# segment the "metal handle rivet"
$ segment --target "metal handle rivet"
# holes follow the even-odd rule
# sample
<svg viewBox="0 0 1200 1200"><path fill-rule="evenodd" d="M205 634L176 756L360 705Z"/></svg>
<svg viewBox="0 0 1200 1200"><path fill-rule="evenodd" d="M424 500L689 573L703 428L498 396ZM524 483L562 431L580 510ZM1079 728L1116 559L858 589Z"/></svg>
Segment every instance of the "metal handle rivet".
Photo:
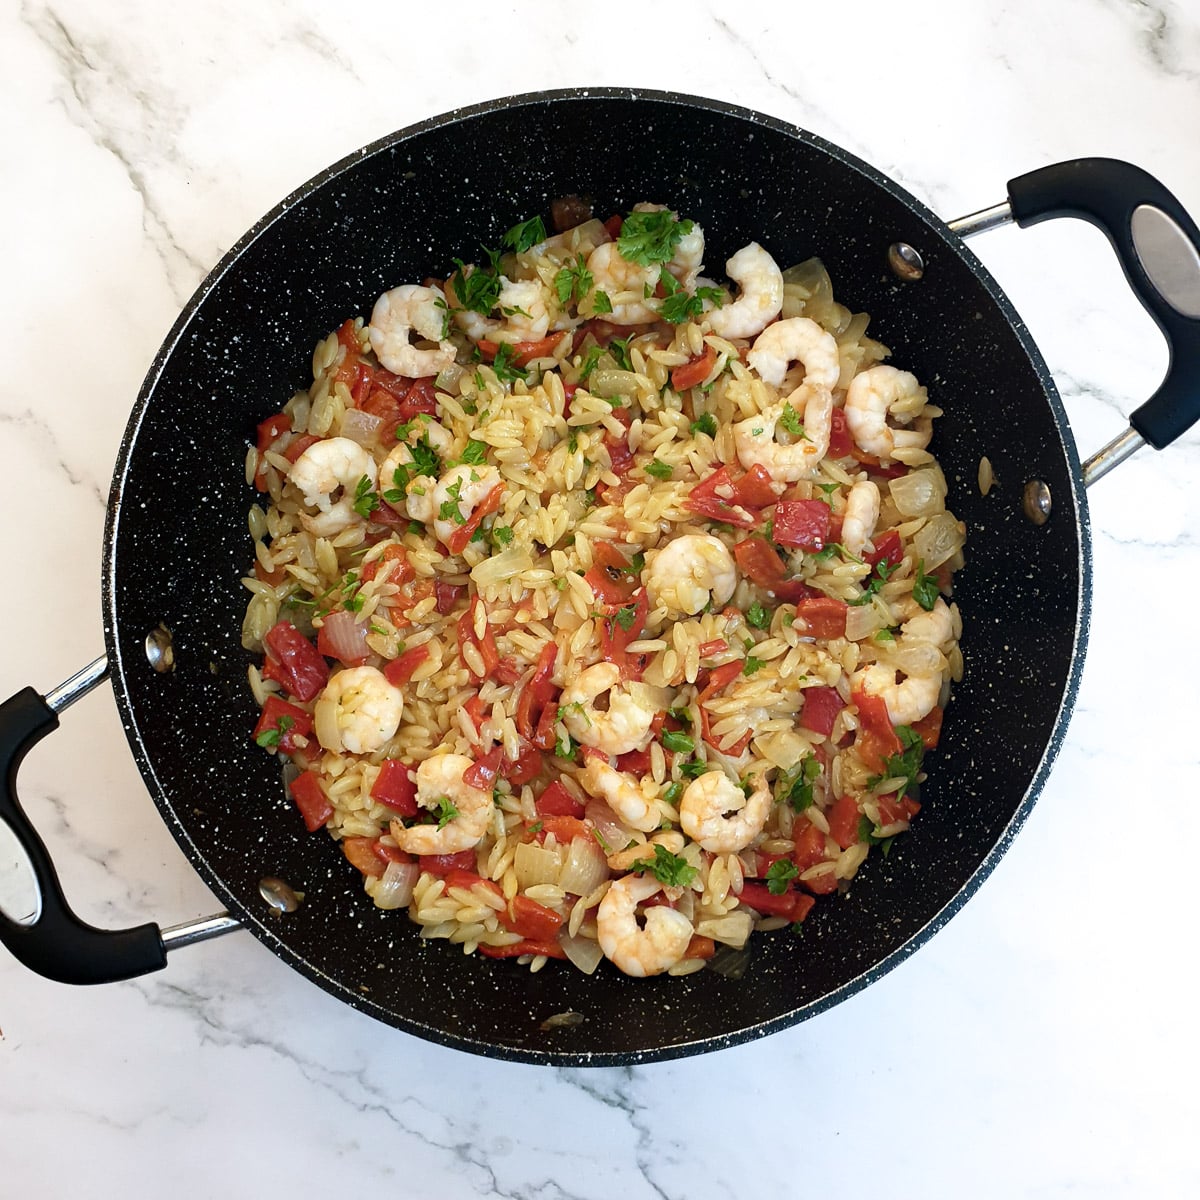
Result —
<svg viewBox="0 0 1200 1200"><path fill-rule="evenodd" d="M165 625L160 624L147 635L145 642L145 652L152 669L158 673L168 673L174 669L175 663L172 634Z"/></svg>
<svg viewBox="0 0 1200 1200"><path fill-rule="evenodd" d="M917 281L923 277L925 266L922 255L908 243L898 242L890 245L887 252L888 264L895 275L905 281Z"/></svg>
<svg viewBox="0 0 1200 1200"><path fill-rule="evenodd" d="M299 908L302 897L297 893L284 881L277 877L270 876L262 878L259 882L259 892L268 905L279 914L295 912Z"/></svg>
<svg viewBox="0 0 1200 1200"><path fill-rule="evenodd" d="M1044 481L1037 479L1031 479L1025 486L1023 493L1023 510L1026 517L1035 525L1044 525L1050 516L1052 505L1051 493L1049 487Z"/></svg>

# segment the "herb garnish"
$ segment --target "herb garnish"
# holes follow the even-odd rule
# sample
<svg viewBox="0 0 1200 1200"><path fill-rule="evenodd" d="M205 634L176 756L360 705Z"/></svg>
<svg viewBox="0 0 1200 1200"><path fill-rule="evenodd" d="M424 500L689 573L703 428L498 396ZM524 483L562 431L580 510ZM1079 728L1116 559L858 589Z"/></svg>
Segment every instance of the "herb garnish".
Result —
<svg viewBox="0 0 1200 1200"><path fill-rule="evenodd" d="M438 809L438 828L442 829L448 824L459 816L459 812L448 797L444 796L437 799Z"/></svg>
<svg viewBox="0 0 1200 1200"><path fill-rule="evenodd" d="M788 891L790 881L799 875L799 871L794 862L787 858L777 860L768 868L766 876L768 891L774 895L782 895Z"/></svg>
<svg viewBox="0 0 1200 1200"><path fill-rule="evenodd" d="M554 285L560 304L566 305L573 300L580 301L592 287L594 280L592 273L587 269L585 257L579 253L573 263L569 263L561 268L554 277Z"/></svg>
<svg viewBox="0 0 1200 1200"><path fill-rule="evenodd" d="M370 478L364 474L357 483L354 494L353 510L365 519L369 518L371 514L379 505L379 499L372 487Z"/></svg>
<svg viewBox="0 0 1200 1200"><path fill-rule="evenodd" d="M294 719L284 714L279 718L276 726L265 729L256 737L255 741L261 747L266 748L277 747L283 737L295 723Z"/></svg>
<svg viewBox="0 0 1200 1200"><path fill-rule="evenodd" d="M671 479L673 475L673 467L669 464L655 458L644 467L646 474L663 481Z"/></svg>
<svg viewBox="0 0 1200 1200"><path fill-rule="evenodd" d="M541 216L537 216L516 224L503 235L502 244L517 253L526 252L539 243L546 240L547 232Z"/></svg>
<svg viewBox="0 0 1200 1200"><path fill-rule="evenodd" d="M699 432L705 434L711 438L715 437L718 428L715 416L711 413L705 413L691 423L689 429L692 434Z"/></svg>
<svg viewBox="0 0 1200 1200"><path fill-rule="evenodd" d="M675 855L657 842L654 847L654 860L644 859L633 864L631 870L637 872L650 871L663 886L684 887L689 886L698 873L698 869L687 862L683 857Z"/></svg>
<svg viewBox="0 0 1200 1200"><path fill-rule="evenodd" d="M675 753L690 754L694 752L695 746L695 741L690 735L676 731L664 731L661 738L664 749Z"/></svg>
<svg viewBox="0 0 1200 1200"><path fill-rule="evenodd" d="M813 784L821 773L821 765L815 754L809 754L792 771L782 774L776 784L775 792L777 801L789 803L796 813L802 812L813 804Z"/></svg>
<svg viewBox="0 0 1200 1200"><path fill-rule="evenodd" d="M926 611L931 611L934 607L938 598L940 589L934 577L926 575L923 570L923 558L916 563L916 572L912 592L914 600Z"/></svg>
<svg viewBox="0 0 1200 1200"><path fill-rule="evenodd" d="M687 219L679 220L668 210L631 213L623 222L617 242L618 253L628 261L643 266L666 262L671 259L678 244L693 229L693 222Z"/></svg>

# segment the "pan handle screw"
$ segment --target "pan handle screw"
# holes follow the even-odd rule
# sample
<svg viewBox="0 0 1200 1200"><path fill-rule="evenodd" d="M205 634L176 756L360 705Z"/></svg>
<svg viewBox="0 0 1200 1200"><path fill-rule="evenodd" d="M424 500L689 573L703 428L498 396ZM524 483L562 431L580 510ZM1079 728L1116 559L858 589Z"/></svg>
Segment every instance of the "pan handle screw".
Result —
<svg viewBox="0 0 1200 1200"><path fill-rule="evenodd" d="M168 673L175 668L175 658L171 631L161 623L148 634L145 641L145 652L151 667L158 673Z"/></svg>
<svg viewBox="0 0 1200 1200"><path fill-rule="evenodd" d="M299 907L302 899L302 894L297 893L282 879L272 876L266 876L259 881L259 890L262 897L271 908L279 915L296 911Z"/></svg>
<svg viewBox="0 0 1200 1200"><path fill-rule="evenodd" d="M1046 523L1050 516L1052 505L1050 489L1044 481L1037 479L1032 479L1025 486L1023 493L1023 510L1026 517L1034 524L1040 526Z"/></svg>
<svg viewBox="0 0 1200 1200"><path fill-rule="evenodd" d="M925 266L922 255L913 247L907 243L897 242L889 246L887 253L889 267L897 277L905 281L917 281L923 277Z"/></svg>

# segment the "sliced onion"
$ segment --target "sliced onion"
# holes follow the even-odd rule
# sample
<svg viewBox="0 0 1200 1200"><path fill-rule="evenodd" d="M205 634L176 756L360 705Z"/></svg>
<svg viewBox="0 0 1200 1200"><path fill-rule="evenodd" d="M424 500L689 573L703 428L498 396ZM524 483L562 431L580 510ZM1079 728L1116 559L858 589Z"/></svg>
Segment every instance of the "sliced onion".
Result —
<svg viewBox="0 0 1200 1200"><path fill-rule="evenodd" d="M590 798L585 807L585 818L593 824L603 841L602 849L607 848L606 853L615 853L627 847L634 838L633 833L617 819L605 801L595 798Z"/></svg>
<svg viewBox="0 0 1200 1200"><path fill-rule="evenodd" d="M847 608L845 637L849 641L860 641L876 632L884 626L885 622L873 604L859 605Z"/></svg>
<svg viewBox="0 0 1200 1200"><path fill-rule="evenodd" d="M932 516L913 537L913 556L923 561L923 569L929 573L962 549L965 542L965 533L956 518L950 512L942 512Z"/></svg>
<svg viewBox="0 0 1200 1200"><path fill-rule="evenodd" d="M379 416L360 410L351 408L346 410L342 418L340 434L345 437L365 446L375 442L381 420Z"/></svg>
<svg viewBox="0 0 1200 1200"><path fill-rule="evenodd" d="M403 863L392 861L387 866L382 876L375 880L368 881L367 888L373 899L375 906L384 909L395 909L407 907L412 899L416 882L420 874L420 865L417 861Z"/></svg>
<svg viewBox="0 0 1200 1200"><path fill-rule="evenodd" d="M639 378L635 372L618 369L597 368L589 378L588 389L593 395L605 398L617 396L633 397L637 395L639 390Z"/></svg>
<svg viewBox="0 0 1200 1200"><path fill-rule="evenodd" d="M891 496L899 512L906 517L930 517L943 510L946 493L946 484L941 472L935 466L912 471L905 475L892 480L889 485Z"/></svg>
<svg viewBox="0 0 1200 1200"><path fill-rule="evenodd" d="M366 640L368 632L366 623L356 621L354 613L344 610L337 610L325 617L319 633L319 650L349 665L362 665L370 655Z"/></svg>
<svg viewBox="0 0 1200 1200"><path fill-rule="evenodd" d="M557 881L563 892L581 896L588 896L609 877L609 870L604 852L594 838L572 838Z"/></svg>
<svg viewBox="0 0 1200 1200"><path fill-rule="evenodd" d="M545 884L557 884L562 867L562 859L558 850L545 847L532 842L517 844L514 859L514 866L519 888L524 890L530 887Z"/></svg>
<svg viewBox="0 0 1200 1200"><path fill-rule="evenodd" d="M589 975L593 973L603 958L603 953L598 942L592 939L560 933L558 940L569 960L584 973Z"/></svg>

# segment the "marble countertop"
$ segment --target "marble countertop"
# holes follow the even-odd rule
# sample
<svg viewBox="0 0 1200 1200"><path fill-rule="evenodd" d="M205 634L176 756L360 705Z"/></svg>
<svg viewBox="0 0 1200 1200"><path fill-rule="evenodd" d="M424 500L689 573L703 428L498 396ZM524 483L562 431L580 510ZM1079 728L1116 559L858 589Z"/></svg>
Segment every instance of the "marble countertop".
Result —
<svg viewBox="0 0 1200 1200"><path fill-rule="evenodd" d="M402 1035L336 1002L241 933L173 955L166 971L130 983L75 990L32 977L0 949L0 1152L6 1196L312 1196L353 1185L402 1196L560 1198L746 1196L780 1189L928 1197L1196 1196L1195 880L1189 862L1200 771L1200 642L1191 635L1193 586L1200 574L1199 432L1160 453L1144 450L1090 490L1096 570L1091 644L1075 714L1049 785L999 867L951 923L899 968L831 1011L762 1041L695 1058L633 1068L549 1069L481 1059ZM181 306L226 249L281 196L361 144L458 105L551 86L632 85L707 94L788 120L840 144L896 178L946 219L1001 201L1007 178L1061 158L1106 154L1142 164L1200 214L1200 13L1182 0L812 5L644 5L634 14L590 3L475 5L412 12L402 5L207 1L168 9L145 0L29 0L0 9L0 212L5 230L0 329L8 367L0 378L0 470L6 483L3 694L54 687L101 652L101 540L109 481L122 431L145 371ZM159 818L130 755L108 688L83 699L22 768L21 792L80 914L100 925L185 921L218 908ZM1165 372L1167 351L1097 231L1074 221L989 233L972 244L1023 315L1057 379L1083 457L1113 437Z"/></svg>

